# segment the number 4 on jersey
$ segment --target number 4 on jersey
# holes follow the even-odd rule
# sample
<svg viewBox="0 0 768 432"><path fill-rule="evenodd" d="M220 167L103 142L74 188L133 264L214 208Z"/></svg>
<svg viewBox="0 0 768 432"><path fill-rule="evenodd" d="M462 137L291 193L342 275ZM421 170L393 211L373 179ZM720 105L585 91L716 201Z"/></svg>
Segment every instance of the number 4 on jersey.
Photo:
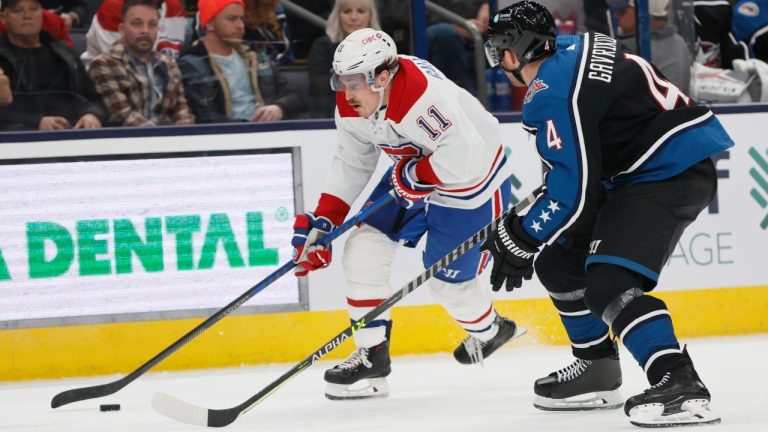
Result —
<svg viewBox="0 0 768 432"><path fill-rule="evenodd" d="M548 148L552 149L553 148L557 150L562 150L562 140L559 136L555 127L554 122L555 121L551 120L547 120L547 142Z"/></svg>
<svg viewBox="0 0 768 432"><path fill-rule="evenodd" d="M648 61L641 57L627 53L625 55L626 59L633 61L638 64L645 76L651 95L657 102L661 108L668 111L673 109L677 106L678 101L682 101L685 106L690 106L690 98L683 93L680 89L670 82L658 76L653 67Z"/></svg>

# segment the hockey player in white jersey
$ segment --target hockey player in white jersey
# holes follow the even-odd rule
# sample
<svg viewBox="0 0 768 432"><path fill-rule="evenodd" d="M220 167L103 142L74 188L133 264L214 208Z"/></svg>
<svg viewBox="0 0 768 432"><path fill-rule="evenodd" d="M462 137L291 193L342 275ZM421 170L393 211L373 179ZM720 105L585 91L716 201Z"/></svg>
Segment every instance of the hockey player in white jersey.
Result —
<svg viewBox="0 0 768 432"><path fill-rule="evenodd" d="M395 163L380 180L369 201L394 191L395 200L369 217L347 240L343 262L347 282L346 293L350 319L357 320L392 294L389 280L394 253L399 244L414 247L422 235L428 234L423 259L424 266L431 265L501 214L511 199L510 170L502 148L498 121L470 94L450 81L427 61L415 57L398 56L392 38L381 30L361 29L350 34L339 45L334 55L331 86L337 93L336 123L338 134L338 149L329 172L329 178L315 210L296 217L293 242L297 277L330 265L331 249L311 246L317 238L342 223L351 206L372 176L382 150ZM464 365L479 362L509 340L524 333L514 322L497 314L486 289L476 278L490 258L476 246L428 281L432 296L469 335L454 352L455 358ZM389 351L390 315L388 310L355 334L356 351L346 360L325 373L327 383L326 396L331 399L356 399L388 396L386 377L391 372Z"/></svg>

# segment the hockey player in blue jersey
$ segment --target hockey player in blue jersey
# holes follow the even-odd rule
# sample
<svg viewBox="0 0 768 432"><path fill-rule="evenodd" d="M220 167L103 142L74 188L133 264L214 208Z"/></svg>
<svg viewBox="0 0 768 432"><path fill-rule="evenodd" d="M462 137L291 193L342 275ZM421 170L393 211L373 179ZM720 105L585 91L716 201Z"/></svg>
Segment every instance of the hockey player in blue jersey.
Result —
<svg viewBox="0 0 768 432"><path fill-rule="evenodd" d="M664 301L648 294L656 285L661 270L684 230L716 194L716 172L710 157L734 145L710 109L697 106L644 58L624 52L614 39L598 33L557 37L552 15L536 2L522 1L499 11L491 20L486 53L492 65L500 65L517 85L527 86L522 115L523 127L535 136L537 149L548 169L543 192L525 215L512 215L501 222L483 247L494 255L491 281L496 291L505 283L507 291L521 286L523 279L531 279L534 268L556 307L570 339L576 362L535 382L536 407L547 410L573 410L621 407L621 372L616 348L610 334L620 339L646 373L652 387L624 402L624 409L633 424L650 427L720 422L709 408L710 393L699 378L686 348L681 348L673 330L672 319Z"/></svg>

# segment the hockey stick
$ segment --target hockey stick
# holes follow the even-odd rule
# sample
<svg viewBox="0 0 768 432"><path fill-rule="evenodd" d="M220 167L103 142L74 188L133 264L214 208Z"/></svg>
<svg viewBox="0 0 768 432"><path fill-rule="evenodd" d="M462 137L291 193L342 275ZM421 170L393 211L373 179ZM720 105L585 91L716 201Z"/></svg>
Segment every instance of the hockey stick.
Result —
<svg viewBox="0 0 768 432"><path fill-rule="evenodd" d="M224 409L211 409L197 406L183 401L165 393L157 393L153 396L152 405L157 412L174 420L199 426L222 427L229 425L240 416L261 402L293 378L326 355L382 313L394 305L438 272L453 262L492 233L498 221L513 212L520 212L534 202L541 189L539 188L500 216L446 255L387 299L329 341L266 387L239 405Z"/></svg>
<svg viewBox="0 0 768 432"><path fill-rule="evenodd" d="M74 402L106 396L117 392L139 377L226 316L241 306L255 295L276 281L294 268L296 264L291 260L272 273L228 304L135 370L127 375L113 382L94 386L66 390L54 396L51 402L51 407L54 408ZM326 246L335 239L364 220L370 215L380 209L393 199L393 195L388 194L360 210L357 214L319 240L317 242Z"/></svg>

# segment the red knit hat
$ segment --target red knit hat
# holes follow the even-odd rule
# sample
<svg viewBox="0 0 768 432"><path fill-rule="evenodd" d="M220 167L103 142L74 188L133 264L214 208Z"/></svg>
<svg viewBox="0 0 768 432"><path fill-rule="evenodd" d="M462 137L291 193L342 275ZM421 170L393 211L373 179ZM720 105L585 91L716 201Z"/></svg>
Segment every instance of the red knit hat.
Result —
<svg viewBox="0 0 768 432"><path fill-rule="evenodd" d="M198 5L200 24L204 28L209 21L217 15L226 7L231 4L238 4L244 8L244 4L243 0L199 0Z"/></svg>

